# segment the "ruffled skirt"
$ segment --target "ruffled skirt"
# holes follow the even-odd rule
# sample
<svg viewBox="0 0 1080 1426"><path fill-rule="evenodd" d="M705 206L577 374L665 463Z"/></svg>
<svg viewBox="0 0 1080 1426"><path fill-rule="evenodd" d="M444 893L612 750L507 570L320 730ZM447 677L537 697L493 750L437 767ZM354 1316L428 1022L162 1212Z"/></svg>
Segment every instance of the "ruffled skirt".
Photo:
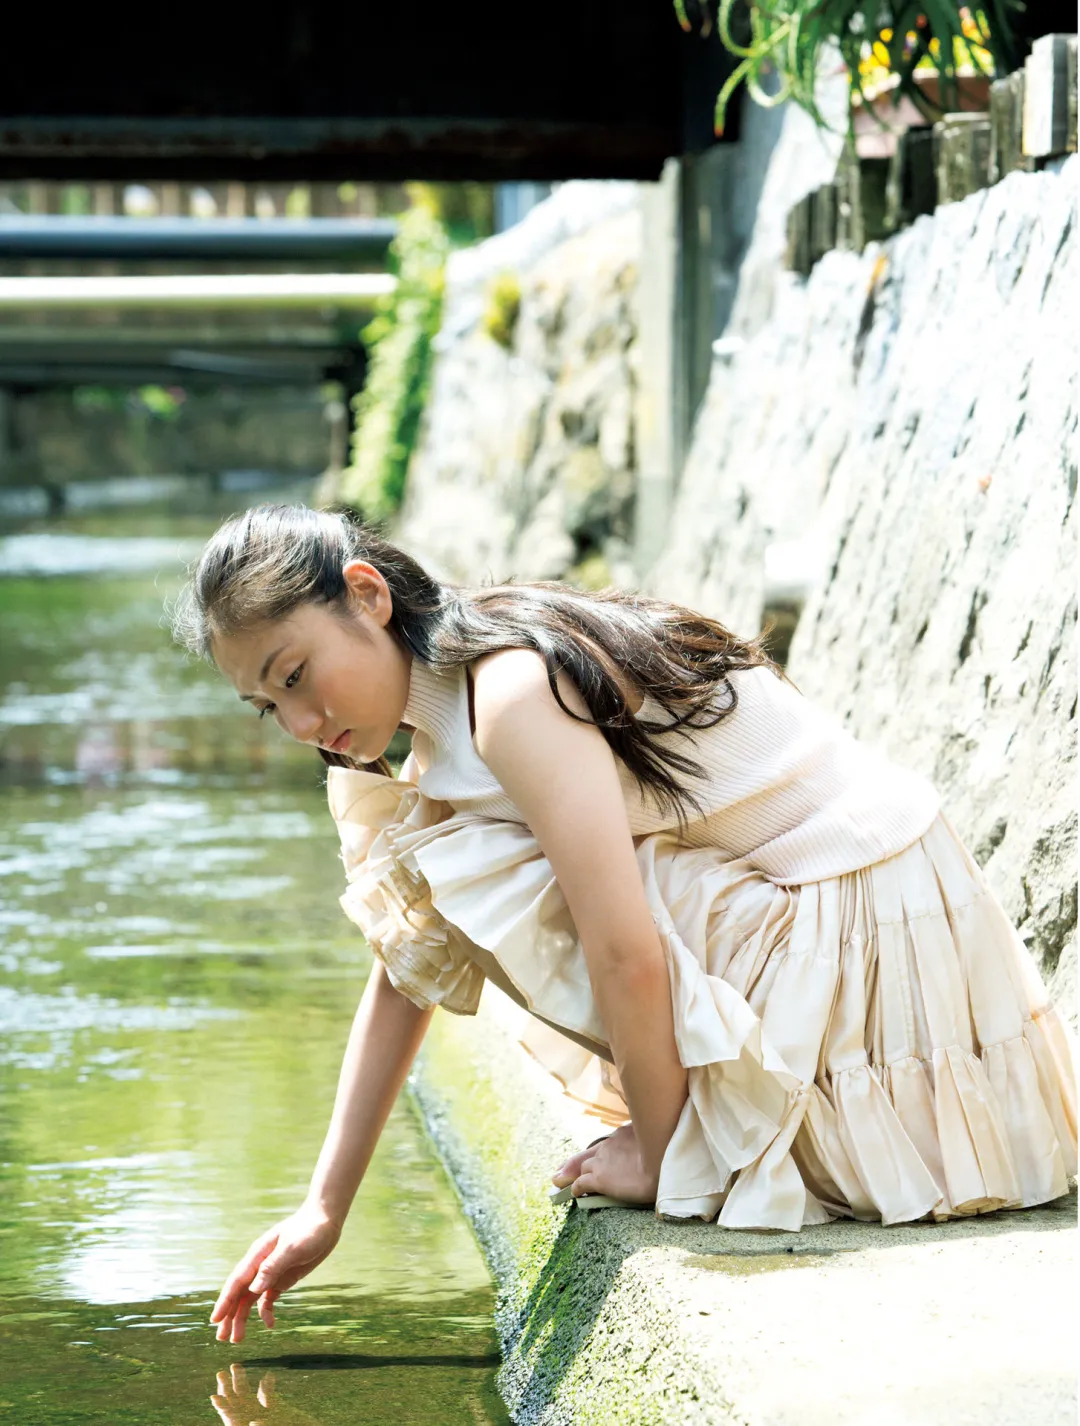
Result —
<svg viewBox="0 0 1080 1426"><path fill-rule="evenodd" d="M667 1217L713 1219L730 1228L794 1230L838 1216L892 1223L1031 1206L1064 1195L1076 1170L1076 1101L1070 1041L1023 943L947 820L939 815L922 838L895 856L849 874L799 886L777 886L750 864L713 848L687 848L666 832L637 839L638 862L669 970L678 1053L688 1073L689 1097L662 1164L656 1211ZM349 880L342 904L384 963L393 983L415 1003L474 1013L487 974L537 1017L523 1041L572 1093L614 1123L627 1117L573 923L549 864L527 826L459 814L428 800L411 783L334 769L329 790Z"/></svg>

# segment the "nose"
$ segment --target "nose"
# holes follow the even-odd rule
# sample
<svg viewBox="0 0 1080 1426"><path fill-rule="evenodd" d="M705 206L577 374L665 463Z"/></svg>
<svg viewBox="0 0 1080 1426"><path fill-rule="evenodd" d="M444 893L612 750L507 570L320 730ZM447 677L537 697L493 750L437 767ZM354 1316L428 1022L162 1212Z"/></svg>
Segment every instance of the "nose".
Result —
<svg viewBox="0 0 1080 1426"><path fill-rule="evenodd" d="M280 717L285 730L294 740L304 743L316 741L323 722L322 718L311 707L293 706L287 710L280 709Z"/></svg>

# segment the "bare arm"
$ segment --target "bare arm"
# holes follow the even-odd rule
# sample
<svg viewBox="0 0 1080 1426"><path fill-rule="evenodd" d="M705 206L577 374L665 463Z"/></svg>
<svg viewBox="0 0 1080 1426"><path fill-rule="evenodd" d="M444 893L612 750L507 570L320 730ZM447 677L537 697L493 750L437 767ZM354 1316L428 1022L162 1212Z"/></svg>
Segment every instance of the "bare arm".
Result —
<svg viewBox="0 0 1080 1426"><path fill-rule="evenodd" d="M603 1021L629 1107L645 1173L655 1190L661 1162L687 1096L687 1079L676 1049L668 972L639 871L615 758L599 729L569 719L553 698L541 656L527 650L505 650L482 659L474 670L476 733L480 753L525 817L552 866L578 930L597 1007ZM567 705L588 718L588 707L565 674L558 684Z"/></svg>
<svg viewBox="0 0 1080 1426"><path fill-rule="evenodd" d="M375 961L356 1014L345 1053L329 1128L309 1187L308 1202L317 1206L333 1221L342 1226L386 1122L429 1025L433 1009L421 1010L393 987L381 962Z"/></svg>
<svg viewBox="0 0 1080 1426"><path fill-rule="evenodd" d="M333 1249L387 1119L431 1020L432 1009L421 1010L393 988L381 963L376 961L370 974L348 1039L329 1128L302 1208L257 1239L226 1281L209 1320L218 1325L218 1340L242 1341L251 1307L258 1301L260 1315L268 1326L273 1326L273 1303L279 1295L313 1270Z"/></svg>

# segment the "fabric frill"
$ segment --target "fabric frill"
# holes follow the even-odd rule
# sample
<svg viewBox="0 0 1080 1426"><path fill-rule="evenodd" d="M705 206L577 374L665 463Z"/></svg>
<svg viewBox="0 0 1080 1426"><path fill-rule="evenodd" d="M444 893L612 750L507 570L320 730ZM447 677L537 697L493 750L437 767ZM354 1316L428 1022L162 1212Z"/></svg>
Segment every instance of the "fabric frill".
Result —
<svg viewBox="0 0 1080 1426"><path fill-rule="evenodd" d="M688 1072L689 1096L662 1165L656 1212L666 1217L715 1219L726 1227L791 1230L839 1216L893 1223L1031 1206L1063 1195L1076 1168L1076 1106L1070 1042L1018 935L944 815L901 853L854 873L800 886L777 886L745 860L729 860L718 848L688 848L666 831L638 839L637 860L669 970L678 1052ZM572 1093L610 1122L626 1117L573 921L549 864L526 825L453 812L404 780L333 768L328 785L349 881L341 903L385 965L392 983L415 1003L475 1013L488 964L537 1020L523 1040Z"/></svg>

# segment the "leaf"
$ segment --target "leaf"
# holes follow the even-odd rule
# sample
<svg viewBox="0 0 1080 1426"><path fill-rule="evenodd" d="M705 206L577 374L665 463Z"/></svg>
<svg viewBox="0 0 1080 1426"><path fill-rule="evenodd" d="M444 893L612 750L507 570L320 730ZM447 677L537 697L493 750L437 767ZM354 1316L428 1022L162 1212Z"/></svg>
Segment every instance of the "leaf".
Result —
<svg viewBox="0 0 1080 1426"><path fill-rule="evenodd" d="M781 101L764 86L763 79L770 65L778 72L780 93L800 104L821 126L826 123L816 103L816 82L829 47L837 47L850 75L853 94L865 96L862 71L863 48L877 41L882 29L892 29L885 67L898 77L894 100L906 95L926 114L929 105L915 78L916 67L929 53L929 41L937 40L941 52L938 64L942 100L959 103L956 72L958 52L966 56L975 42L965 40L958 0L748 0L750 39L744 46L732 34L732 14L738 0L719 0L718 27L722 44L740 61L717 96L716 131L722 134L728 105L738 85L744 82L755 101L768 106ZM1025 11L1023 0L987 0L974 14L985 37L981 42L998 73L1006 72L1015 61L1017 42L1010 17ZM918 36L911 51L905 49L909 31ZM675 0L677 11L685 7L685 0Z"/></svg>

